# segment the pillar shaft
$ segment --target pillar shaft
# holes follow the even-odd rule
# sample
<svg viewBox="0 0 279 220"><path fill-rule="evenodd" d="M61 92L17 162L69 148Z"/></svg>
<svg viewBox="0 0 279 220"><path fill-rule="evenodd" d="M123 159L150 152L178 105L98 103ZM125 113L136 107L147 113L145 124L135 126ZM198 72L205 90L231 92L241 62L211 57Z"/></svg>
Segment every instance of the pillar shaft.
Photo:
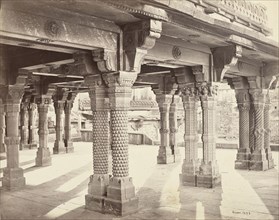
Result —
<svg viewBox="0 0 279 220"><path fill-rule="evenodd" d="M65 110L64 108L65 114L65 123L64 136L64 140L67 154L68 153L73 152L74 150L72 139L71 132L71 112L73 105L74 104L70 101L66 101L65 106Z"/></svg>
<svg viewBox="0 0 279 220"><path fill-rule="evenodd" d="M29 118L29 136L28 143L30 148L37 147L37 145L36 138L35 138L37 134L36 133L37 128L36 127L36 113L37 105L34 103L30 103L29 106L28 110Z"/></svg>
<svg viewBox="0 0 279 220"><path fill-rule="evenodd" d="M185 131L184 135L185 153L185 158L183 163L182 168L181 180L183 185L187 185L196 186L196 175L199 168L197 139L198 141L197 132L197 99L194 87L190 88L190 87L184 89L182 97L184 112L184 121Z"/></svg>
<svg viewBox="0 0 279 220"><path fill-rule="evenodd" d="M239 113L239 147L237 155L237 158L235 162L235 168L238 169L249 169L249 162L251 154L250 147L249 137L250 133L249 120L250 122L250 101L249 94L248 90L236 90L236 96L238 105Z"/></svg>
<svg viewBox="0 0 279 220"><path fill-rule="evenodd" d="M28 107L29 103L25 102L24 101L21 105L20 118L20 123L21 123L20 127L21 135L20 147L21 151L26 145L27 147L28 141L28 124L29 122L28 117L29 119L28 112Z"/></svg>
<svg viewBox="0 0 279 220"><path fill-rule="evenodd" d="M274 167L274 161L272 157L272 154L270 146L270 132L271 134L270 125L270 112L269 114L270 106L270 99L268 94L267 93L266 100L264 110L264 131L265 129L264 138L264 147L266 152L266 156L268 163L268 168L270 169Z"/></svg>
<svg viewBox="0 0 279 220"><path fill-rule="evenodd" d="M53 152L55 154L61 153L65 153L66 151L66 150L63 138L63 118L64 108L65 102L63 101L55 101L54 104L55 111L56 117L56 138L54 145Z"/></svg>
<svg viewBox="0 0 279 220"><path fill-rule="evenodd" d="M46 166L51 165L51 159L50 152L48 146L48 116L47 118L49 105L51 99L51 95L50 97L43 97L38 99L38 106L39 124L39 128L38 132L39 136L39 147L37 153L36 162L36 166Z"/></svg>
<svg viewBox="0 0 279 220"><path fill-rule="evenodd" d="M2 184L4 188L11 189L19 188L25 186L25 179L23 175L23 169L19 167L19 149L20 141L18 125L19 125L19 120L20 104L24 89L23 86L9 86L7 90L8 96L7 94L7 99L4 105L6 116L6 133L5 142L7 150L6 149L7 155L7 166L4 170L3 175L3 179Z"/></svg>
<svg viewBox="0 0 279 220"><path fill-rule="evenodd" d="M197 186L206 187L213 187L221 182L221 178L220 176L216 159L216 143L215 139L216 131L216 124L215 126L216 120L216 104L215 97L217 94L217 86L209 84L207 85L202 85L200 88L201 99L202 115L202 120L203 124L202 131L203 156L202 161L199 173L197 176Z"/></svg>
<svg viewBox="0 0 279 220"><path fill-rule="evenodd" d="M135 195L135 188L132 182L132 178L129 175L129 165L128 142L128 112L129 110L132 91L131 87L136 79L137 75L136 73L128 72L120 72L117 74L107 78L109 89L109 100L111 111L111 128L112 150L113 170L112 168L113 177L110 181L107 190L107 198L105 198L104 205L105 212L114 213L120 215L125 215L137 211L138 207L138 199Z"/></svg>
<svg viewBox="0 0 279 220"><path fill-rule="evenodd" d="M6 151L5 142L4 144L5 134L6 127L5 125L6 121L5 123L5 115L4 106L0 101L0 153L2 153Z"/></svg>
<svg viewBox="0 0 279 220"><path fill-rule="evenodd" d="M177 113L177 107L180 100L180 98L178 95L174 95L173 98L172 102L170 106L169 118L170 134L169 136L170 140L170 145L172 152L172 153L174 156L174 161L179 161L180 157L180 153L177 144L177 134L178 130Z"/></svg>
<svg viewBox="0 0 279 220"><path fill-rule="evenodd" d="M264 111L266 96L266 91L265 91L261 89L252 89L248 92L250 92L252 100L252 104L254 108L254 150L251 156L250 169L255 170L264 170L268 169L268 162L266 158L266 154L264 146Z"/></svg>
<svg viewBox="0 0 279 220"><path fill-rule="evenodd" d="M90 92L89 93L90 97L93 120L92 119L93 131L92 129L93 135L93 175L90 176L90 181L88 185L88 193L85 197L86 201L86 208L91 210L103 212L104 210L104 200L107 194L107 189L109 182L109 147L110 149L109 140L109 103L107 95L107 89L103 83L99 84L98 82L102 82L99 76L91 76L85 78L85 82L89 85ZM72 108L68 108L69 111Z"/></svg>
<svg viewBox="0 0 279 220"><path fill-rule="evenodd" d="M172 154L172 150L170 144L170 117L169 119L170 111L170 105L172 102L172 96L174 95L164 94L157 94L156 97L157 102L159 106L160 116L160 145L158 154L157 159L157 163L160 164L164 164L173 163L174 161L174 155Z"/></svg>

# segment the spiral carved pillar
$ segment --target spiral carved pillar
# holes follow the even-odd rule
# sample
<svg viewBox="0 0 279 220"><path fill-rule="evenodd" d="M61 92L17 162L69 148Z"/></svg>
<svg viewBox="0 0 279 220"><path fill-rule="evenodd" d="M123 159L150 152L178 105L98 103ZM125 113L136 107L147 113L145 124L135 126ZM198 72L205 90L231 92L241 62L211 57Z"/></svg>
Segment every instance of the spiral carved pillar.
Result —
<svg viewBox="0 0 279 220"><path fill-rule="evenodd" d="M184 121L185 129L184 137L185 149L185 158L182 167L182 172L180 176L181 181L183 185L196 186L196 175L199 168L198 153L198 148L197 143L198 139L197 126L197 101L198 101L194 87L187 87L182 92L182 98L184 110L184 117L185 123Z"/></svg>
<svg viewBox="0 0 279 220"><path fill-rule="evenodd" d="M89 87L90 91L89 93L91 102L91 106L93 117L92 126L93 124L93 175L90 176L90 181L88 185L88 193L85 197L86 204L86 208L92 210L103 212L104 210L104 200L107 194L107 189L109 182L109 141L109 104L107 94L107 89L99 76L92 76L84 78L86 83Z"/></svg>
<svg viewBox="0 0 279 220"><path fill-rule="evenodd" d="M216 159L216 143L215 139L216 131L216 124L215 126L216 121L215 117L216 113L216 104L215 97L217 94L217 86L208 84L206 85L202 85L199 89L201 97L201 102L203 118L202 120L203 124L202 138L203 148L203 159L200 166L199 172L197 175L197 187L207 187L211 188L221 183L221 178L218 167Z"/></svg>
<svg viewBox="0 0 279 220"><path fill-rule="evenodd" d="M65 121L64 136L64 140L67 154L68 153L74 152L74 148L72 140L71 131L71 111L73 106L73 102L71 101L66 101L64 110L65 114Z"/></svg>
<svg viewBox="0 0 279 220"><path fill-rule="evenodd" d="M5 114L4 105L0 99L0 153L2 153L6 151L6 147L4 142L5 138L5 132L6 128L5 123Z"/></svg>
<svg viewBox="0 0 279 220"><path fill-rule="evenodd" d="M249 126L250 102L250 96L248 90L236 90L236 96L238 105L239 113L239 147L237 155L237 158L235 162L235 169L249 169L249 162L251 155L251 153L249 143L249 133L250 135Z"/></svg>
<svg viewBox="0 0 279 220"><path fill-rule="evenodd" d="M25 179L23 175L23 169L19 167L19 151L20 139L18 126L19 122L20 103L24 88L15 86L9 86L7 93L9 94L9 96L4 104L5 111L6 115L6 133L5 142L7 150L6 149L7 155L7 166L4 170L3 175L3 179L2 184L4 188L10 189L14 189L22 187L25 185Z"/></svg>
<svg viewBox="0 0 279 220"><path fill-rule="evenodd" d="M64 144L63 135L63 117L65 101L54 101L54 105L56 117L56 125L55 129L56 133L56 139L54 144L53 153L56 154L62 153L66 153L65 142Z"/></svg>
<svg viewBox="0 0 279 220"><path fill-rule="evenodd" d="M177 106L180 100L180 96L178 95L174 95L172 101L171 106L170 104L169 117L170 134L169 139L170 137L170 145L172 152L172 153L174 156L174 162L179 161L180 159L180 153L177 144L177 134L178 130L177 115Z"/></svg>
<svg viewBox="0 0 279 220"><path fill-rule="evenodd" d="M272 154L270 146L270 131L271 133L270 126L270 112L269 114L270 106L270 101L269 94L267 94L266 99L264 110L264 131L265 129L264 138L264 147L266 152L266 156L268 163L268 168L270 169L274 167L274 161L272 157Z"/></svg>
<svg viewBox="0 0 279 220"><path fill-rule="evenodd" d="M164 164L173 163L174 161L174 157L170 144L170 121L169 117L170 113L170 106L172 102L172 96L174 95L164 94L157 94L156 96L156 100L158 104L160 113L160 141L160 145L158 154L157 159L157 163L160 164Z"/></svg>
<svg viewBox="0 0 279 220"><path fill-rule="evenodd" d="M29 106L28 110L29 118L29 137L28 142L30 150L31 148L35 148L37 147L36 134L37 127L36 126L36 115L37 105L34 103L30 103Z"/></svg>
<svg viewBox="0 0 279 220"><path fill-rule="evenodd" d="M268 168L268 162L266 158L266 155L264 143L264 132L265 134L264 125L264 111L266 96L266 91L261 89L250 89L249 92L251 94L252 104L254 108L254 150L251 156L250 166L250 170L267 170Z"/></svg>
<svg viewBox="0 0 279 220"><path fill-rule="evenodd" d="M249 119L249 144L250 152L253 153L255 145L254 147L254 145L255 135L254 137L255 121L255 114L254 116L255 112L254 107L252 104L252 102L250 102Z"/></svg>
<svg viewBox="0 0 279 220"><path fill-rule="evenodd" d="M39 136L39 146L37 151L36 162L36 166L47 166L51 165L51 158L50 151L48 147L48 116L47 118L49 105L51 101L51 96L43 96L37 99L37 101L38 105L37 106L39 118L39 128L38 132Z"/></svg>
<svg viewBox="0 0 279 220"><path fill-rule="evenodd" d="M129 175L129 165L128 142L128 112L130 105L132 90L131 88L138 74L131 72L119 72L119 74L107 76L107 80L109 88L109 98L111 110L111 128L112 150L113 167L112 172L113 176L110 180L107 192L107 197L105 200L104 207L106 212L124 215L137 211L138 207L138 199L135 195L135 188L132 182L132 178Z"/></svg>
<svg viewBox="0 0 279 220"><path fill-rule="evenodd" d="M23 102L21 103L20 120L20 131L21 135L20 146L20 150L24 149L28 144L28 122L29 124L28 107L29 103L27 102Z"/></svg>

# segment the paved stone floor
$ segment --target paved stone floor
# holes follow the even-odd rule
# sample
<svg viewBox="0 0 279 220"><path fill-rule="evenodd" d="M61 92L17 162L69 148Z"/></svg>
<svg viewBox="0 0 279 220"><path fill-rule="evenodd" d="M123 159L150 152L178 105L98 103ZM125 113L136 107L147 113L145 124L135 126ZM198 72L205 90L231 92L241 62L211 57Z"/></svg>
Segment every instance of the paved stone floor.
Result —
<svg viewBox="0 0 279 220"><path fill-rule="evenodd" d="M251 219L279 219L278 188L278 152L273 152L276 168L265 172L245 171L233 170L236 150L217 150L217 156L222 176L222 186L212 189L179 186L179 176L182 161L176 164L162 165L156 165L157 146L140 146L131 145L129 149L130 155L130 174L133 178L139 200L139 211L132 215L121 218L110 215L106 215L90 211L84 209L84 196L87 191L88 176L92 173L91 148L91 143L75 143L75 153L71 154L53 155L53 166L41 168L34 167L34 160L37 150L25 150L20 152L20 162L25 171L27 186L23 189L11 192L0 189L1 197L0 203L1 213L1 219L127 219ZM5 166L5 161L1 161L1 168ZM181 147L181 152L184 158L184 151Z"/></svg>

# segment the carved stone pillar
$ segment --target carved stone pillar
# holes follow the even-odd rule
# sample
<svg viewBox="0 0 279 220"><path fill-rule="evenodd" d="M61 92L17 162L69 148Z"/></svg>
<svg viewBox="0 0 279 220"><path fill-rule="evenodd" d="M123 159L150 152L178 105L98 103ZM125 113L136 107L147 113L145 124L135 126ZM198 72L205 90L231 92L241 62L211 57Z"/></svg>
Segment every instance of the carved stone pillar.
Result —
<svg viewBox="0 0 279 220"><path fill-rule="evenodd" d="M254 123L255 121L254 128L254 150L251 156L250 167L251 170L267 170L268 168L268 162L266 158L266 155L264 141L265 132L264 127L264 110L266 98L266 91L261 89L250 89L249 92L251 94L252 104L254 108Z"/></svg>
<svg viewBox="0 0 279 220"><path fill-rule="evenodd" d="M29 124L28 115L28 107L29 103L24 101L24 102L21 103L20 120L20 129L21 135L20 146L20 150L24 149L28 144L28 122Z"/></svg>
<svg viewBox="0 0 279 220"><path fill-rule="evenodd" d="M51 160L50 151L48 147L48 116L47 118L49 105L51 101L51 96L45 95L41 95L37 100L38 113L39 117L39 128L38 132L39 136L39 145L37 153L36 162L36 166L47 166L51 165Z"/></svg>
<svg viewBox="0 0 279 220"><path fill-rule="evenodd" d="M169 118L170 112L170 106L172 102L172 96L174 95L164 94L157 94L156 96L156 100L158 104L160 113L160 145L158 154L157 159L157 163L160 164L164 164L173 163L174 161L174 157L170 144L170 128L169 124L170 120Z"/></svg>
<svg viewBox="0 0 279 220"><path fill-rule="evenodd" d="M4 142L5 138L5 132L6 128L5 121L5 114L4 105L0 99L0 153L2 153L6 151L6 147Z"/></svg>
<svg viewBox="0 0 279 220"><path fill-rule="evenodd" d="M198 101L195 90L194 85L191 87L187 87L183 89L182 94L182 98L184 110L185 130L184 136L185 150L185 158L182 167L182 172L180 176L181 181L183 185L196 186L196 175L199 169L198 152L198 147L197 143L198 139L197 126L197 101Z"/></svg>
<svg viewBox="0 0 279 220"><path fill-rule="evenodd" d="M255 112L254 107L250 101L249 119L249 144L250 152L253 153L254 149L255 145L254 147L254 143L255 137L254 136L255 120L255 114L254 116Z"/></svg>
<svg viewBox="0 0 279 220"><path fill-rule="evenodd" d="M64 144L63 135L63 117L65 101L56 101L58 100L54 101L54 105L56 117L56 138L54 145L53 152L54 154L65 153L66 153L65 142Z"/></svg>
<svg viewBox="0 0 279 220"><path fill-rule="evenodd" d="M237 155L237 158L235 162L235 169L249 169L249 162L251 155L251 153L249 143L249 124L250 104L250 96L248 90L240 89L242 90L236 90L236 96L239 112L239 147Z"/></svg>
<svg viewBox="0 0 279 220"><path fill-rule="evenodd" d="M197 176L197 186L200 187L210 187L210 188L215 186L221 182L221 178L220 176L216 159L216 143L215 139L216 127L215 123L216 105L215 97L217 94L217 86L206 84L208 85L202 85L198 88L201 95L201 102L203 118L202 122L203 122L202 140L203 144L203 159L200 166L200 170Z"/></svg>
<svg viewBox="0 0 279 220"><path fill-rule="evenodd" d="M169 116L170 134L170 145L172 152L172 153L174 156L174 160L175 162L180 160L180 153L177 144L177 134L178 130L177 115L177 106L180 100L180 96L178 95L174 95L172 101L171 106L170 104Z"/></svg>
<svg viewBox="0 0 279 220"><path fill-rule="evenodd" d="M93 122L92 120L93 128L93 175L90 176L90 181L88 185L88 193L85 197L86 204L86 208L91 210L103 212L104 210L104 200L107 194L107 189L109 182L109 150L110 146L109 141L109 102L108 98L107 89L102 81L101 76L91 76L84 79L87 84L88 84L90 91L89 93L91 102L91 106L93 117Z"/></svg>
<svg viewBox="0 0 279 220"><path fill-rule="evenodd" d="M35 138L37 134L36 133L37 128L36 125L36 115L37 105L34 103L30 103L29 106L28 110L29 118L29 138L28 142L30 150L32 148L36 148L37 146L36 138Z"/></svg>
<svg viewBox="0 0 279 220"><path fill-rule="evenodd" d="M65 112L65 124L64 135L64 139L66 150L67 153L71 153L74 152L74 148L71 135L71 111L73 106L73 102L71 101L66 101L64 110Z"/></svg>
<svg viewBox="0 0 279 220"><path fill-rule="evenodd" d="M113 168L112 172L113 176L110 180L107 190L107 198L105 199L104 206L105 212L114 213L114 214L123 215L129 214L138 210L138 199L135 195L135 188L132 182L132 178L129 177L128 142L128 112L130 104L131 94L132 90L131 88L137 76L137 74L133 72L120 72L115 75L107 75L107 80L109 88L109 98L111 110L111 130L112 148Z"/></svg>
<svg viewBox="0 0 279 220"><path fill-rule="evenodd" d="M270 146L270 131L271 133L270 126L270 112L269 114L270 106L270 101L269 94L267 94L266 99L264 110L264 127L265 131L264 136L264 146L266 153L267 160L268 162L268 168L270 169L274 167L274 161L272 157L272 154Z"/></svg>
<svg viewBox="0 0 279 220"><path fill-rule="evenodd" d="M6 114L6 127L7 125L6 133L5 142L7 149L7 166L4 170L3 175L3 179L2 184L4 188L11 189L19 188L25 186L25 179L23 175L23 169L19 167L19 147L20 141L18 125L19 120L20 104L21 99L23 94L24 88L23 86L9 86L7 93L7 99L4 106Z"/></svg>

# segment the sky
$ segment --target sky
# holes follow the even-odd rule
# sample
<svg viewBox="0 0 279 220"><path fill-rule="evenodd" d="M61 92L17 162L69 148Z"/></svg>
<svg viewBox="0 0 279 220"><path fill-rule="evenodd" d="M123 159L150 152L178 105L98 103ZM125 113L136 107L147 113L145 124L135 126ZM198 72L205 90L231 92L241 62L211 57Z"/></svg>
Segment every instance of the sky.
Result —
<svg viewBox="0 0 279 220"><path fill-rule="evenodd" d="M273 32L272 36L268 37L270 38L278 42L279 42L278 32L279 26L279 16L278 12L279 8L279 0L250 0L253 2L258 2L266 6L267 7L268 25L272 30Z"/></svg>

